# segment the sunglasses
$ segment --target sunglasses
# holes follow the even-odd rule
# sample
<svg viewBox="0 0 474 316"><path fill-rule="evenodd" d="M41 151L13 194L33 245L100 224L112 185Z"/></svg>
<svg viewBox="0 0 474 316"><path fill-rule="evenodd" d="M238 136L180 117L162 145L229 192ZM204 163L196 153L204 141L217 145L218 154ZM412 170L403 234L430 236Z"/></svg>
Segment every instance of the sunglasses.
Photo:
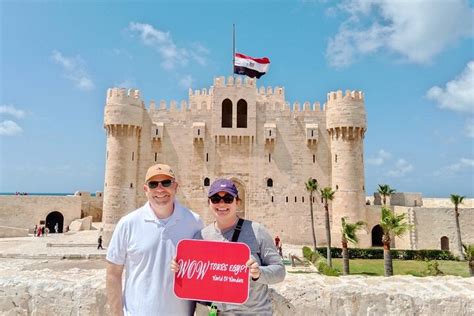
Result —
<svg viewBox="0 0 474 316"><path fill-rule="evenodd" d="M210 196L209 198L212 204L218 204L222 200L225 202L223 203L229 204L233 203L234 199L234 196L227 194L223 196L222 197L217 194Z"/></svg>
<svg viewBox="0 0 474 316"><path fill-rule="evenodd" d="M170 179L165 179L167 180L157 181L151 181L147 184L150 189L154 189L158 187L160 183L161 184L163 188L164 187L166 188L171 186L174 182L174 180Z"/></svg>

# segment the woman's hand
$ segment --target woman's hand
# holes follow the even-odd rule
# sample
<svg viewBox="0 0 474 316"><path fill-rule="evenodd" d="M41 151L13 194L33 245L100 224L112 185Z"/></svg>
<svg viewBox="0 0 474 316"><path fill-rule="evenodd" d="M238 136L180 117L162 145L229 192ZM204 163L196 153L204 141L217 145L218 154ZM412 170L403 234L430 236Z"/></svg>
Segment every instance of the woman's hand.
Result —
<svg viewBox="0 0 474 316"><path fill-rule="evenodd" d="M252 258L250 258L246 263L246 265L249 269L250 276L253 278L251 279L255 281L260 277L261 271L258 262L257 262Z"/></svg>

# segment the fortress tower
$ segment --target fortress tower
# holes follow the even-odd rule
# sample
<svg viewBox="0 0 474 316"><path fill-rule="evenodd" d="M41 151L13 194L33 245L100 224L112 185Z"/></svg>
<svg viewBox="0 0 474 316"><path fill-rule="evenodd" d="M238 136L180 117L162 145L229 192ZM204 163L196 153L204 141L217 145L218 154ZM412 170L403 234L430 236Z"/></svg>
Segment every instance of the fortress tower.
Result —
<svg viewBox="0 0 474 316"><path fill-rule="evenodd" d="M340 240L341 217L347 216L350 222L355 222L361 220L365 220L364 216L365 200L365 189L363 155L363 145L364 135L367 128L366 115L363 96L362 92L357 91L346 91L345 95L340 91L328 93L326 108L327 118L327 130L330 139L331 157L331 179L332 189L336 191L334 199L332 203L332 228L333 234L336 238L334 245L338 244Z"/></svg>
<svg viewBox="0 0 474 316"><path fill-rule="evenodd" d="M235 77L215 77L213 86L208 89L189 91L189 99L180 103L160 101L158 105L151 101L147 112L138 90L108 89L104 122L107 135L107 153L104 189L104 241L107 243L116 224L121 217L144 203L143 178L148 167L155 163L168 163L174 168L179 185L178 199L200 215L207 224L214 219L209 211L206 198L210 183L218 177L230 178L237 184L242 202L240 216L264 223L272 234L280 236L285 243L304 244L312 241L309 208L309 195L304 186L309 177L317 179L320 187L330 186L337 192L332 207L332 231L334 238L339 234L340 218L348 215L351 221L364 219L365 194L364 189L363 140L366 124L363 95L359 91L343 95L341 91L329 93L327 103L322 108L318 102L295 102L291 105L286 101L284 87L257 87L254 79ZM318 246L325 244L324 208L317 195L313 199Z"/></svg>
<svg viewBox="0 0 474 316"><path fill-rule="evenodd" d="M103 216L104 230L103 235L105 243L108 244L112 233L119 219L135 208L137 204L137 185L141 185L143 181L138 181L139 152L140 144L142 140L143 125L144 117L147 113L141 100L139 90L114 89L108 89L104 117L104 126L106 130L107 140L106 163L104 189ZM147 133L147 142L149 141Z"/></svg>

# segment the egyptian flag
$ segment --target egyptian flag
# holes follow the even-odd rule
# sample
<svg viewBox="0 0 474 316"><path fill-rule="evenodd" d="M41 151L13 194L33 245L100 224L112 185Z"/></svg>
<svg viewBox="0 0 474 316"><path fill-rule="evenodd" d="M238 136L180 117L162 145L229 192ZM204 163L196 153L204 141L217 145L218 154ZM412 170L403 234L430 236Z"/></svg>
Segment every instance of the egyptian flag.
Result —
<svg viewBox="0 0 474 316"><path fill-rule="evenodd" d="M266 57L262 58L255 58L244 55L239 53L235 53L234 72L236 74L245 75L252 78L256 77L258 79L267 72L270 64L270 60Z"/></svg>

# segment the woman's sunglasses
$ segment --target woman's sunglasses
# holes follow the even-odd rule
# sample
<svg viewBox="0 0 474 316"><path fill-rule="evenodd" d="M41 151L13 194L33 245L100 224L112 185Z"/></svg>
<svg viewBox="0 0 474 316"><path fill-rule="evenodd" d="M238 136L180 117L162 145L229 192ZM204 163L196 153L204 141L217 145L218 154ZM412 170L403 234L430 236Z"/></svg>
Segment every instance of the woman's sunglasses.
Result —
<svg viewBox="0 0 474 316"><path fill-rule="evenodd" d="M212 204L218 204L222 200L225 202L223 203L229 204L233 203L234 199L234 196L227 194L221 197L220 195L216 194L209 197L209 198Z"/></svg>
<svg viewBox="0 0 474 316"><path fill-rule="evenodd" d="M174 182L174 180L170 179L165 179L167 180L157 181L151 181L147 184L150 189L154 189L158 187L161 182L162 187L164 187L166 188L171 186Z"/></svg>

